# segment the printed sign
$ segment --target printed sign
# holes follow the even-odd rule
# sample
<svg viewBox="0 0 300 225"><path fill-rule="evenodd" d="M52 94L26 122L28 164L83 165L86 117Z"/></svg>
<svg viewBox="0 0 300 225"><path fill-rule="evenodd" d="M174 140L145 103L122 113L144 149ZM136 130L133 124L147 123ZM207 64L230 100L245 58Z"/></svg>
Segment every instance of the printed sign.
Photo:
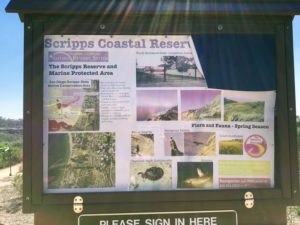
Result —
<svg viewBox="0 0 300 225"><path fill-rule="evenodd" d="M119 35L115 36L95 35L45 35L44 40L44 147L44 191L48 193L89 192L147 191L172 190L195 190L245 188L274 188L274 109L276 96L275 91L244 91L213 89L208 86L207 81L209 74L205 74L200 59L201 49L195 49L191 36L141 36Z"/></svg>
<svg viewBox="0 0 300 225"><path fill-rule="evenodd" d="M236 211L230 210L225 210L223 211L208 211L186 212L162 212L148 213L116 214L84 214L78 217L78 225L142 225L229 225L238 225L238 219Z"/></svg>

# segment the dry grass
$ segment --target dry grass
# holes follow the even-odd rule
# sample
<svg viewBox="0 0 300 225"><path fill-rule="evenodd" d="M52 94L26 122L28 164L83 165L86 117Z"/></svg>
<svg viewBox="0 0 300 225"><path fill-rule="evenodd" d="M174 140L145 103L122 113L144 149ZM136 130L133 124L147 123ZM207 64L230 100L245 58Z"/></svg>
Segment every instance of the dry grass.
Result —
<svg viewBox="0 0 300 225"><path fill-rule="evenodd" d="M22 211L22 198L19 192L14 188L12 184L11 184L4 186L0 186L0 194L1 192L0 199L0 225L32 225L34 224L33 219L33 214L23 214ZM9 177L10 180L13 177Z"/></svg>

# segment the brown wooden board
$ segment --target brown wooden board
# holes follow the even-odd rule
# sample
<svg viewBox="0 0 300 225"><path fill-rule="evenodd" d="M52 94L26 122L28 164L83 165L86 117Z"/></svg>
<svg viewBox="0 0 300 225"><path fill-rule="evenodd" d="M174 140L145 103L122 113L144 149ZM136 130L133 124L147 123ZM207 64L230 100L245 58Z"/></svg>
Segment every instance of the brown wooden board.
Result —
<svg viewBox="0 0 300 225"><path fill-rule="evenodd" d="M293 121L295 117L294 89L292 65L291 17L248 16L244 17L208 17L196 15L178 15L154 17L161 24L150 31L150 25L154 15L145 15L125 16L121 18L111 15L100 18L96 16L60 16L30 15L25 17L25 28L24 115L24 138L24 212L35 212L35 225L60 224L76 224L79 215L72 212L73 199L78 193L71 193L47 194L43 192L43 78L43 35L48 34L200 34L266 34L274 36L276 48L276 75L278 96L276 110L276 126L275 135L276 139L275 162L275 187L271 189L250 189L254 196L255 205L253 209L246 209L244 205L244 195L247 190L240 189L234 190L202 190L135 192L80 193L84 200L84 214L155 212L173 212L223 210L233 210L237 212L239 224L286 224L285 206L297 202L298 176L297 154L295 140L296 131ZM221 24L225 28L221 30L217 28ZM100 25L105 25L105 29L99 29Z"/></svg>
<svg viewBox="0 0 300 225"><path fill-rule="evenodd" d="M59 1L35 1L35 0L27 2L20 0L12 0L6 9L9 12L18 12L21 18L26 14L46 13L49 14L58 13L65 14L69 13L82 14L96 14L108 10L115 14L119 14L125 11L132 13L162 13L175 12L182 13L187 12L191 13L214 14L225 14L229 13L234 14L250 14L289 15L299 14L300 10L300 6L298 0L291 0L287 1L281 0L263 0L265 1L250 0L236 1L238 0L224 1L206 1L202 0L198 1L191 1L187 2L183 1L166 1L162 2L153 0L143 1L144 2L136 1L116 1L112 3L111 1L78 1L74 5L72 1L64 1L61 5Z"/></svg>
<svg viewBox="0 0 300 225"><path fill-rule="evenodd" d="M126 213L124 213L124 209L120 209L120 205L109 205L103 206L89 205L85 205L82 214L77 214L73 213L71 207L58 205L51 207L40 208L35 214L35 225L46 225L50 224L57 225L65 225L78 224L78 221L85 223L85 215L91 216L95 214L95 217L91 218L91 222L95 222L95 219L98 220L98 224L100 224L99 214L113 214L118 215L122 214L125 216L118 216L119 219L129 218L133 219L133 217L124 214L132 213L133 214L137 213L142 214L146 217L152 217L152 213L174 214L178 217L183 213L194 215L195 212L202 213L211 212L207 215L214 217L219 217L219 222L216 224L222 224L222 221L231 221L224 224L234 224L245 225L252 225L256 224L267 225L284 225L287 223L286 208L284 205L278 204L264 204L258 201L253 209L246 209L243 204L239 204L220 202L206 202L204 203L179 203L175 206L170 207L170 205L166 204L140 205L123 205L126 209ZM134 217L142 221L142 217L138 216ZM158 218L164 218L163 215ZM199 220L199 225L201 224L201 220Z"/></svg>

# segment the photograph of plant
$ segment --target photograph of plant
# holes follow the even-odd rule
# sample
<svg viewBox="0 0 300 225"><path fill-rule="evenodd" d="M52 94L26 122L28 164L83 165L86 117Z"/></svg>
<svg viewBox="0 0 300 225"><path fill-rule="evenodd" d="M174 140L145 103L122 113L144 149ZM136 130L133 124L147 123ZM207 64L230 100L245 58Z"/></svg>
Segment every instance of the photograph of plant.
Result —
<svg viewBox="0 0 300 225"><path fill-rule="evenodd" d="M242 155L243 153L243 139L235 138L231 138L233 139L224 139L219 141L219 153L222 155Z"/></svg>

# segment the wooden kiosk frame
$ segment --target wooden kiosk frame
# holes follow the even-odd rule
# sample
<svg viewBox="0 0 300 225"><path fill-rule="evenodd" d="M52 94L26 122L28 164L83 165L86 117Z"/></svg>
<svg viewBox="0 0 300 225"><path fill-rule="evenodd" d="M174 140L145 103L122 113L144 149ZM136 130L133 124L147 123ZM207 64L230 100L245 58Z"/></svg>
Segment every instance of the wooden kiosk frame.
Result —
<svg viewBox="0 0 300 225"><path fill-rule="evenodd" d="M229 210L235 211L238 217L238 224L286 224L286 205L299 204L299 190L297 146L296 135L292 29L293 15L300 13L300 4L295 1L265 0L260 2L243 0L243 3L234 1L224 3L197 1L192 1L189 5L182 1L145 1L144 5L136 1L116 2L104 1L100 3L93 1L61 1L34 1L24 2L20 0L12 0L7 7L7 12L17 12L24 23L24 126L24 178L23 209L25 213L35 213L35 225L50 224L76 224L79 216L73 212L73 202L75 196L80 195L83 199L83 214L127 213L178 212ZM264 34L271 35L275 41L276 92L277 91L275 124L275 187L264 189L202 190L159 191L141 192L69 193L50 194L43 191L43 71L43 62L44 36L53 34L66 35L168 35L191 34L237 34L250 35ZM249 209L245 207L245 194L248 190L252 193L255 204L253 208Z"/></svg>

